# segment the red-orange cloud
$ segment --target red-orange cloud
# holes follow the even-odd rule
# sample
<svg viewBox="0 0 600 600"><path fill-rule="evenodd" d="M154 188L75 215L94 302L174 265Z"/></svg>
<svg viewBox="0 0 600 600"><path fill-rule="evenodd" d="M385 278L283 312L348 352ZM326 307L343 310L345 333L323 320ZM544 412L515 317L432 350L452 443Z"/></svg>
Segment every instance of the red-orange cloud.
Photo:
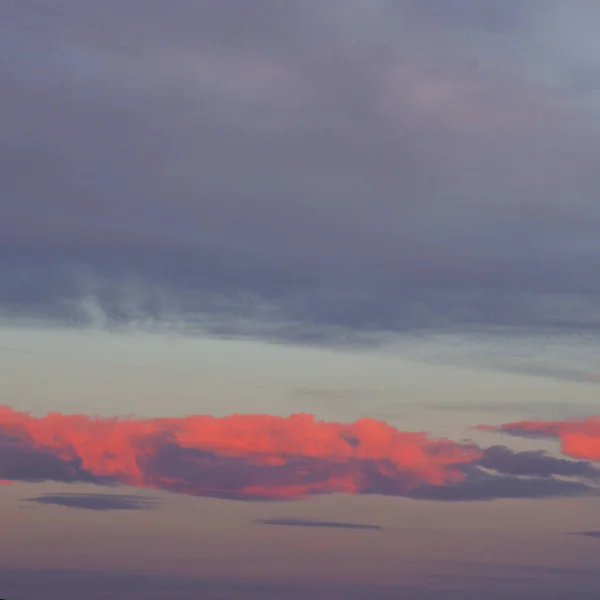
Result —
<svg viewBox="0 0 600 600"><path fill-rule="evenodd" d="M593 461L600 461L600 417L590 417L586 419L566 421L525 421L508 423L495 427L481 426L485 429L526 437L533 436L542 436L560 439L562 452L566 455L575 458Z"/></svg>
<svg viewBox="0 0 600 600"><path fill-rule="evenodd" d="M93 418L83 415L50 414L39 418L5 407L0 407L0 441L11 450L13 472L17 472L24 452L32 463L32 453L59 461L71 471L135 486L158 488L198 495L253 499L266 498L299 498L318 493L384 493L400 495L422 484L441 485L462 481L464 474L459 466L479 460L483 454L476 446L457 443L447 439L433 439L424 433L402 432L384 422L366 418L347 424L316 420L312 415L300 414L284 418L265 415L236 415L220 418L209 416L191 416L183 418L141 419ZM0 477L11 479L3 470L0 453Z"/></svg>

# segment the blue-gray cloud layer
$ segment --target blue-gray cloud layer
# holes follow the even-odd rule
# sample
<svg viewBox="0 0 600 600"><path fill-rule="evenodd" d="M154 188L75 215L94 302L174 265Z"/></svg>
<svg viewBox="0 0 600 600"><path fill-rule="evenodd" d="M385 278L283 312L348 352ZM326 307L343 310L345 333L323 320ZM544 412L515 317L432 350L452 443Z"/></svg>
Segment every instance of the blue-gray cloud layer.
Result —
<svg viewBox="0 0 600 600"><path fill-rule="evenodd" d="M560 19L560 4L552 1L456 0L451 7L442 0L358 2L346 0L177 1L177 11L168 3L140 0L59 0L53 2L6 0L0 8L0 174L3 189L0 204L0 309L4 315L72 322L168 324L225 336L244 335L299 341L360 340L362 334L459 325L571 328L598 326L600 237L599 166L600 147L593 93L600 57L570 42L600 19L593 3L578 3L567 28Z"/></svg>

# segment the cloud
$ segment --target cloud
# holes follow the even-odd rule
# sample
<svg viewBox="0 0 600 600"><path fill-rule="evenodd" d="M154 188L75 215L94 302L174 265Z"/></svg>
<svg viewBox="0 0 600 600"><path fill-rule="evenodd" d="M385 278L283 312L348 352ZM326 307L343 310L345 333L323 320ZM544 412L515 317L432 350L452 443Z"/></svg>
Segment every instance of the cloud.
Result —
<svg viewBox="0 0 600 600"><path fill-rule="evenodd" d="M300 527L310 527L359 530L381 530L382 526L368 524L344 522L326 521L317 521L301 519L287 518L281 518L277 519L269 519L257 521L259 523L269 525Z"/></svg>
<svg viewBox="0 0 600 600"><path fill-rule="evenodd" d="M12 444L22 452L49 456L53 461L50 466L63 465L71 478L74 463L92 477L129 485L163 489L188 494L240 499L294 499L322 493L376 493L380 490L393 495L401 495L421 482L442 485L461 478L459 464L476 460L480 455L480 450L471 444L461 444L445 439L433 439L422 433L402 432L381 421L364 419L348 424L319 421L310 415L294 415L286 418L264 415L233 415L228 417L194 416L170 419L127 420L92 418L82 415L51 414L39 418L4 407L0 411L0 433L12 440ZM30 476L27 468L19 472L17 462L9 477L20 481ZM62 471L49 471L37 474L39 478L64 477Z"/></svg>
<svg viewBox="0 0 600 600"><path fill-rule="evenodd" d="M464 476L462 480L440 487L421 485L410 491L408 496L415 499L445 501L482 501L498 499L528 499L596 495L600 491L596 484L600 479L600 471L587 461L574 461L552 457L541 451L515 451L503 446L493 446L482 450L482 457L475 462L462 465Z"/></svg>
<svg viewBox="0 0 600 600"><path fill-rule="evenodd" d="M486 501L498 499L536 499L594 495L598 493L598 489L580 481L569 481L557 479L553 477L520 477L486 473L480 470L474 470L462 481L446 486L438 486L422 485L410 491L408 497L419 500L448 501Z"/></svg>
<svg viewBox="0 0 600 600"><path fill-rule="evenodd" d="M375 494L437 500L479 500L499 498L530 498L595 494L600 473L590 463L555 458L540 452L517 452L499 446L483 449L471 443L431 437L424 433L401 431L382 421L364 418L352 423L321 422L307 413L283 417L264 415L235 415L220 417L197 415L179 418L135 419L102 418L54 413L38 418L3 406L0 410L0 434L7 442L0 445L0 476L3 480L83 482L151 488L192 495L240 500L289 500L330 493ZM63 502L94 503L110 502L110 498L63 496Z"/></svg>
<svg viewBox="0 0 600 600"><path fill-rule="evenodd" d="M485 449L483 458L478 461L478 465L507 475L545 477L555 476L570 477L582 477L592 479L600 479L600 471L588 462L584 461L575 461L557 458L548 455L541 451L513 451L504 446L493 446Z"/></svg>
<svg viewBox="0 0 600 600"><path fill-rule="evenodd" d="M507 423L497 426L480 426L481 429L523 437L540 437L555 438L560 440L562 452L566 455L575 458L600 462L600 417L593 416L585 419L565 421L526 421Z"/></svg>
<svg viewBox="0 0 600 600"><path fill-rule="evenodd" d="M424 329L513 327L550 330L599 329L597 300L600 290L593 274L600 250L599 176L594 159L600 152L600 140L579 88L554 82L538 64L546 55L547 24L555 13L557 3L456 0L450 9L442 2L303 2L284 6L278 1L210 3L182 0L177 11L142 0L83 2L59 0L32 15L19 0L6 0L0 31L0 86L4 91L1 113L0 172L7 201L0 204L0 314L7 316L81 326L175 328L185 332L315 344L372 344L389 334Z"/></svg>
<svg viewBox="0 0 600 600"><path fill-rule="evenodd" d="M586 531L574 532L570 534L572 535L576 535L585 537L596 538L600 538L600 531L588 530L590 531Z"/></svg>
<svg viewBox="0 0 600 600"><path fill-rule="evenodd" d="M579 382L592 384L596 384L600 383L600 374L597 372L589 372L582 369L574 369L566 367L538 365L511 364L503 367L510 372L518 373L561 380Z"/></svg>
<svg viewBox="0 0 600 600"><path fill-rule="evenodd" d="M113 483L109 477L96 475L81 466L81 460L76 455L69 458L58 456L49 450L34 447L24 444L17 440L5 438L4 432L0 426L0 482L7 483L16 480L30 482L36 482L49 480L70 483L76 482L106 485Z"/></svg>
<svg viewBox="0 0 600 600"><path fill-rule="evenodd" d="M44 494L37 497L24 499L27 501L45 505L54 505L66 507L99 511L122 510L148 510L158 507L158 500L142 496L122 494L69 493L59 493L57 494Z"/></svg>

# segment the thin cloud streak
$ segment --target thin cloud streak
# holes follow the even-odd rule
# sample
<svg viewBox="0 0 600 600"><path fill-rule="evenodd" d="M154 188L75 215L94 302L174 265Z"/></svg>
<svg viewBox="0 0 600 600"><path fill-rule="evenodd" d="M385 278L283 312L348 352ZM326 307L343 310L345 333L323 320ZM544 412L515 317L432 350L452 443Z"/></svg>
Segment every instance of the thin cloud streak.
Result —
<svg viewBox="0 0 600 600"><path fill-rule="evenodd" d="M438 486L422 485L409 492L408 497L417 500L423 500L447 502L486 501L501 499L540 499L589 496L599 495L599 488L579 481L567 481L551 477L520 477L497 474L490 474L480 470L474 470L463 481L447 486Z"/></svg>
<svg viewBox="0 0 600 600"><path fill-rule="evenodd" d="M573 535L586 537L591 538L596 538L600 539L600 531L590 530L588 531L572 532L568 535Z"/></svg>
<svg viewBox="0 0 600 600"><path fill-rule="evenodd" d="M382 530L382 526L368 524L344 522L311 520L288 518L281 518L277 519L268 519L256 521L258 523L268 525L295 527L324 528L362 530Z"/></svg>
<svg viewBox="0 0 600 600"><path fill-rule="evenodd" d="M60 493L56 494L43 494L36 497L23 499L25 501L35 503L42 505L52 505L70 508L98 511L127 510L148 510L158 508L159 504L159 500L142 496L123 494L68 493Z"/></svg>

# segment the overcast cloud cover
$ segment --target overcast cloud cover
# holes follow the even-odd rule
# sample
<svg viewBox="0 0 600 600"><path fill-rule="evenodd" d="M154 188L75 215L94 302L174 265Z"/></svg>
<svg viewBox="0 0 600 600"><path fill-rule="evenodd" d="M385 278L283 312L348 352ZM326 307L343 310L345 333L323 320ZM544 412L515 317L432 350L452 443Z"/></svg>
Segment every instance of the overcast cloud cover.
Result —
<svg viewBox="0 0 600 600"><path fill-rule="evenodd" d="M0 211L0 312L5 316L76 324L160 326L298 342L343 343L372 341L394 332L505 327L550 332L596 330L599 325L597 264L600 257L600 147L596 32L592 26L600 10L594 1L561 3L550 0L422 0L361 2L352 0L256 1L58 0L54 2L5 0L0 10L0 176L4 185Z"/></svg>

